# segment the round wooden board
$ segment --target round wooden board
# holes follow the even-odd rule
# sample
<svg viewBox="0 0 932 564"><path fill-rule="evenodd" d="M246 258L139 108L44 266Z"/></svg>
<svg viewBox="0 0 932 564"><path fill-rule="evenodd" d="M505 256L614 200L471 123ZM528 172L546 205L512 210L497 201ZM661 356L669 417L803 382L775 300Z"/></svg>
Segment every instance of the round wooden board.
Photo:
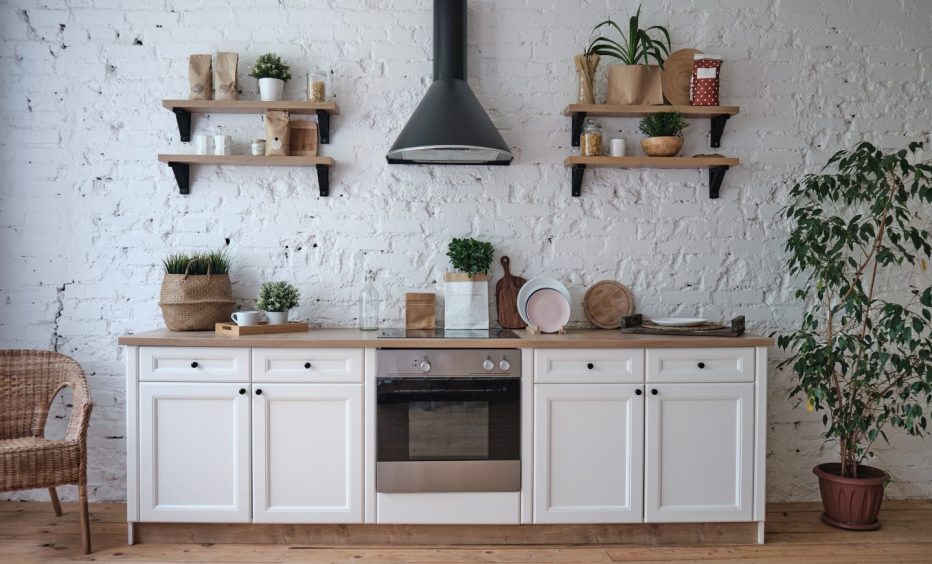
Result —
<svg viewBox="0 0 932 564"><path fill-rule="evenodd" d="M663 95L670 104L687 106L691 103L689 98L691 78L694 62L694 55L703 53L695 49L682 49L672 52L664 63L664 67L661 77Z"/></svg>
<svg viewBox="0 0 932 564"><path fill-rule="evenodd" d="M621 320L624 316L631 315L634 311L634 300L632 294L624 285L612 280L603 280L592 285L586 292L583 303L585 315L591 323L602 329L615 329L620 327Z"/></svg>

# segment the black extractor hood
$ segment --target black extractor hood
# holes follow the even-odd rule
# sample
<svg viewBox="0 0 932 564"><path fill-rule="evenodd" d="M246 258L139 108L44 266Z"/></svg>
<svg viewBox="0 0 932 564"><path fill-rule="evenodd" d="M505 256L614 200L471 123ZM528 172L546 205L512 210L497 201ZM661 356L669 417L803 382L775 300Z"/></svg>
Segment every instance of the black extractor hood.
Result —
<svg viewBox="0 0 932 564"><path fill-rule="evenodd" d="M466 82L466 0L434 0L433 74L434 81L388 153L387 158L389 164L509 165L513 158L511 151Z"/></svg>

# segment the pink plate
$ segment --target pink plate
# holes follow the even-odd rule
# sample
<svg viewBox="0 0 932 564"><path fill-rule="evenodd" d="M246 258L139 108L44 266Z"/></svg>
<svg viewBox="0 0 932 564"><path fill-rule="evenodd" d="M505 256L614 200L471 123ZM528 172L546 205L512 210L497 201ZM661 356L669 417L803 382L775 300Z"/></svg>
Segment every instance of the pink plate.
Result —
<svg viewBox="0 0 932 564"><path fill-rule="evenodd" d="M567 299L557 290L546 288L537 291L529 298L526 308L528 320L532 324L537 325L540 331L546 333L552 333L557 332L563 328L570 318L570 305Z"/></svg>

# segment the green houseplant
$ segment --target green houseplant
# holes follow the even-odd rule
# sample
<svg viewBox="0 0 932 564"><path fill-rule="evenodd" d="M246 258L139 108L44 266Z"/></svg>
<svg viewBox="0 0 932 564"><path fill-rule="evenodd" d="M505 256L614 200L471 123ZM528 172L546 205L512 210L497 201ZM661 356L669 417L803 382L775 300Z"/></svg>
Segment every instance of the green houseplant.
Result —
<svg viewBox="0 0 932 564"><path fill-rule="evenodd" d="M234 303L229 273L231 262L225 250L190 255L186 253L178 253L170 255L163 260L164 275L161 287L159 304L167 327L174 331L211 330L215 323L227 321L234 307Z"/></svg>
<svg viewBox="0 0 932 564"><path fill-rule="evenodd" d="M294 285L284 281L276 281L274 282L266 282L261 285L257 302L257 306L265 315L270 325L288 323L288 311L299 304L300 293Z"/></svg>
<svg viewBox="0 0 932 564"><path fill-rule="evenodd" d="M289 81L292 77L289 65L283 61L279 55L272 53L267 53L260 56L250 68L249 76L258 79L260 92L260 100L265 101L278 101L282 99L282 94L285 82Z"/></svg>
<svg viewBox="0 0 932 564"><path fill-rule="evenodd" d="M884 153L868 143L860 143L853 150L837 152L826 164L836 171L806 176L791 188L789 204L782 212L792 227L785 247L789 254L788 272L803 279L796 296L806 307L800 328L778 336L778 345L792 353L778 365L791 368L796 379L790 394L810 410L824 411L825 439L838 443L841 462L820 464L813 470L819 478L824 508L823 520L832 525L854 529L879 528L877 517L887 474L865 464L877 439L887 439L887 429L900 429L911 435L924 435L927 424L926 411L932 400L932 288L925 273L931 250L927 216L932 198L932 166L914 162L919 142L895 153ZM921 284L904 284L897 292L883 286L883 280L907 281L912 276L926 280Z"/></svg>
<svg viewBox="0 0 932 564"><path fill-rule="evenodd" d="M683 145L682 130L689 125L680 113L675 111L650 114L640 120L640 131L648 137L641 140L641 146L647 156L674 156L679 153Z"/></svg>
<svg viewBox="0 0 932 564"><path fill-rule="evenodd" d="M641 6L629 19L627 33L616 22L609 18L595 26L592 33L595 37L591 41L585 52L585 56L596 55L618 59L623 64L612 66L609 70L607 100L607 104L663 104L661 81L661 72L664 61L670 52L671 46L669 31L662 26L641 27L640 20ZM618 40L602 35L604 31L617 31Z"/></svg>
<svg viewBox="0 0 932 564"><path fill-rule="evenodd" d="M494 254L494 249L491 243L480 241L470 238L454 238L449 245L447 254L456 272L447 272L444 276L444 294L445 329L489 329L489 321L488 272L491 266Z"/></svg>

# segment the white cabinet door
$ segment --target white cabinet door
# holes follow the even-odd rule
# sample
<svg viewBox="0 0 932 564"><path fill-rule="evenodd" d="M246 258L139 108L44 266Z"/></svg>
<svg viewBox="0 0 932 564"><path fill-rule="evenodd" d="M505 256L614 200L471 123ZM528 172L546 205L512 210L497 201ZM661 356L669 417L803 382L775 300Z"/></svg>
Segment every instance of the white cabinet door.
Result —
<svg viewBox="0 0 932 564"><path fill-rule="evenodd" d="M362 384L253 384L253 415L254 521L258 523L363 523L363 389Z"/></svg>
<svg viewBox="0 0 932 564"><path fill-rule="evenodd" d="M198 383L165 383L143 382L139 384L140 484L140 521L209 522L248 522L250 518L250 400L246 384Z"/></svg>
<svg viewBox="0 0 932 564"><path fill-rule="evenodd" d="M646 522L750 521L752 517L754 417L754 384L648 384L646 412L646 455L644 487L644 514Z"/></svg>
<svg viewBox="0 0 932 564"><path fill-rule="evenodd" d="M622 384L543 384L535 386L534 523L611 523L640 522L642 518L643 422L643 394L637 395L642 385Z"/></svg>

